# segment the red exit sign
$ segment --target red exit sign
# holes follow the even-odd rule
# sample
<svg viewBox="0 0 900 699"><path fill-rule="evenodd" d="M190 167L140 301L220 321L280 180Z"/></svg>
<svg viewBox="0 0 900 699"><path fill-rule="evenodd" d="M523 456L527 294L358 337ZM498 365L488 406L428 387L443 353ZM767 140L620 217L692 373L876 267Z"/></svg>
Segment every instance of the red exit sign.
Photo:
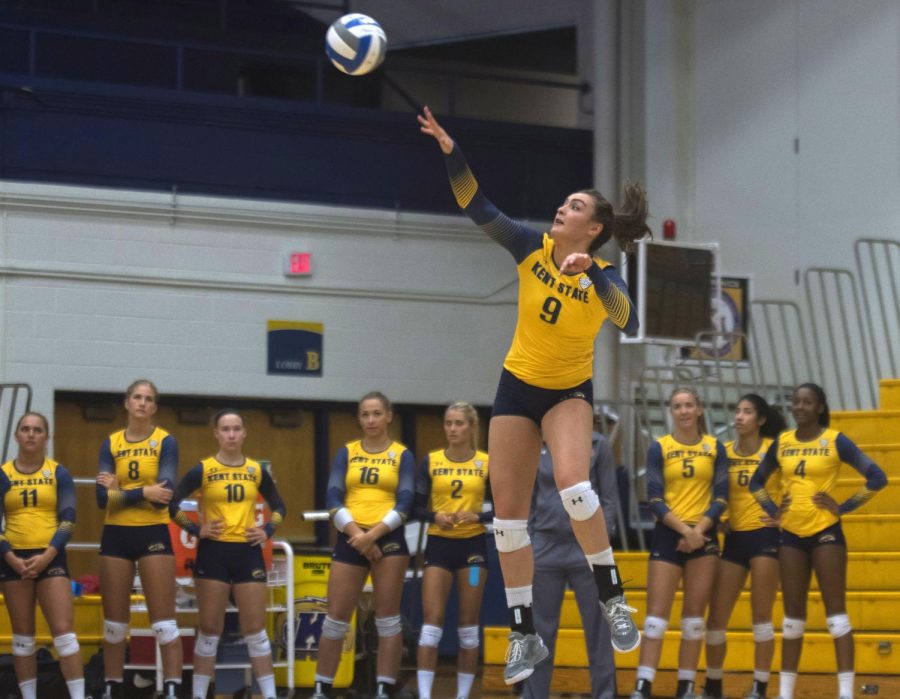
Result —
<svg viewBox="0 0 900 699"><path fill-rule="evenodd" d="M311 265L312 255L308 252L290 252L285 255L284 268L284 274L287 276L307 276L311 274Z"/></svg>

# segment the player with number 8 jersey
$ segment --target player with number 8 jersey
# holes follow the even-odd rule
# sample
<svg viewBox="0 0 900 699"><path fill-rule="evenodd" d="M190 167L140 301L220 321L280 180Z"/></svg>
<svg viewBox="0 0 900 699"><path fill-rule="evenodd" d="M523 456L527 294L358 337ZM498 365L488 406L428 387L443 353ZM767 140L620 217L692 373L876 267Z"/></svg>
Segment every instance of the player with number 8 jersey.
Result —
<svg viewBox="0 0 900 699"><path fill-rule="evenodd" d="M178 448L174 438L152 422L158 408L158 390L150 380L140 379L131 384L126 391L124 405L127 415L127 427L112 434L103 444L100 451L96 490L97 505L107 513L100 544L101 584L103 590L105 698L116 699L123 696L125 646L130 620L130 596L136 569L140 576L152 628L160 646L164 673L164 697L176 697L182 676L182 649L175 613L175 563L168 526L167 506L171 499L178 466Z"/></svg>

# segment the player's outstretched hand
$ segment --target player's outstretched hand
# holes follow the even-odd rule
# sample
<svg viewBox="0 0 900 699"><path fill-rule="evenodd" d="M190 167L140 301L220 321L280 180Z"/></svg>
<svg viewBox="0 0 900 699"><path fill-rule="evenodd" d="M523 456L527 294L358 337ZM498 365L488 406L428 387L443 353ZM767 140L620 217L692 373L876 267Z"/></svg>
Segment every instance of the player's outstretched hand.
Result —
<svg viewBox="0 0 900 699"><path fill-rule="evenodd" d="M420 123L420 129L424 134L429 135L436 139L442 151L445 155L449 154L453 151L454 142L436 120L429 107L425 106L421 115L417 115L418 122Z"/></svg>

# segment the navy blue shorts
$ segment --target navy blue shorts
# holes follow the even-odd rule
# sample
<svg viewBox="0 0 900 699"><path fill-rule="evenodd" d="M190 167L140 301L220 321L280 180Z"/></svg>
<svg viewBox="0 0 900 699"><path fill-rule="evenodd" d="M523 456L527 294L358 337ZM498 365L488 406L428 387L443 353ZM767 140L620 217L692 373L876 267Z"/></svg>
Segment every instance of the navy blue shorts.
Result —
<svg viewBox="0 0 900 699"><path fill-rule="evenodd" d="M431 534L428 538L424 554L424 567L432 566L454 571L474 566L487 568L487 551L486 538L484 534L463 538L452 538Z"/></svg>
<svg viewBox="0 0 900 699"><path fill-rule="evenodd" d="M786 530L782 530L781 545L800 549L808 553L819 546L826 545L838 545L846 547L846 540L842 528L841 523L838 522L811 536L801 537Z"/></svg>
<svg viewBox="0 0 900 699"><path fill-rule="evenodd" d="M369 567L371 562L348 543L349 537L339 532L332 557L333 560L352 565ZM383 536L376 542L382 552L382 557L409 555L409 550L406 542L403 526Z"/></svg>
<svg viewBox="0 0 900 699"><path fill-rule="evenodd" d="M132 561L136 561L146 556L157 555L174 555L168 525L161 524L133 526L115 525L106 524L103 528L100 546L100 555L127 559Z"/></svg>
<svg viewBox="0 0 900 699"><path fill-rule="evenodd" d="M757 529L745 531L733 531L726 534L721 558L749 569L751 559L760 556L778 559L780 539L780 531L775 527L762 527Z"/></svg>
<svg viewBox="0 0 900 699"><path fill-rule="evenodd" d="M575 387L563 389L546 389L533 386L519 379L507 370L503 369L493 405L492 416L512 415L530 418L540 427L543 418L549 410L562 401L575 398L585 400L593 408L593 381L589 379Z"/></svg>
<svg viewBox="0 0 900 699"><path fill-rule="evenodd" d="M705 546L691 553L684 553L677 550L677 546L682 536L677 532L661 522L657 522L654 529L649 561L662 560L683 567L688 560L708 556L719 556L719 545L715 537L708 541Z"/></svg>
<svg viewBox="0 0 900 699"><path fill-rule="evenodd" d="M53 577L69 577L65 550L61 550L57 554L37 577L37 581ZM5 582L20 580L22 579L5 560L3 557L0 557L0 581ZM24 559L43 553L46 549L13 549L12 552L17 558Z"/></svg>
<svg viewBox="0 0 900 699"><path fill-rule="evenodd" d="M227 542L200 538L193 570L193 578L215 580L230 584L236 584L252 582L266 583L267 576L262 547L245 542Z"/></svg>

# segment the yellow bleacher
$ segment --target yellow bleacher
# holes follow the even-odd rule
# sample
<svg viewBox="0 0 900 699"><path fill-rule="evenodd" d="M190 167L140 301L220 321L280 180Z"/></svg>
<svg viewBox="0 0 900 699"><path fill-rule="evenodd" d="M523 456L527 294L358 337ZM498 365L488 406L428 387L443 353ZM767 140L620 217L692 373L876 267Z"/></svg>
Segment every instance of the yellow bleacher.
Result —
<svg viewBox="0 0 900 699"><path fill-rule="evenodd" d="M857 673L868 675L900 675L900 378L881 381L879 410L832 412L831 426L842 431L885 470L889 478L888 486L856 514L845 515L843 523L849 546L847 607L854 628ZM821 599L813 576L808 623L800 669L801 673L834 673L835 665L832 639L827 631ZM555 659L555 667L587 668L587 659L580 619L573 593L566 592ZM752 672L753 649L749 593L743 592L733 614L728 634L729 651L725 671ZM642 627L646 605L647 553L620 553L616 555L622 577L626 582L628 604L638 609L635 620ZM668 630L659 669L677 669L681 596L679 592L674 605ZM508 630L504 627L490 627L485 630L485 664L504 664ZM838 485L838 500L846 498L862 484L862 478L848 466L842 473ZM638 662L638 651L615 656L618 669L634 669ZM773 612L776 629L780 626L782 614L780 593ZM780 631L776 636L776 650L773 671L777 671L780 661Z"/></svg>

